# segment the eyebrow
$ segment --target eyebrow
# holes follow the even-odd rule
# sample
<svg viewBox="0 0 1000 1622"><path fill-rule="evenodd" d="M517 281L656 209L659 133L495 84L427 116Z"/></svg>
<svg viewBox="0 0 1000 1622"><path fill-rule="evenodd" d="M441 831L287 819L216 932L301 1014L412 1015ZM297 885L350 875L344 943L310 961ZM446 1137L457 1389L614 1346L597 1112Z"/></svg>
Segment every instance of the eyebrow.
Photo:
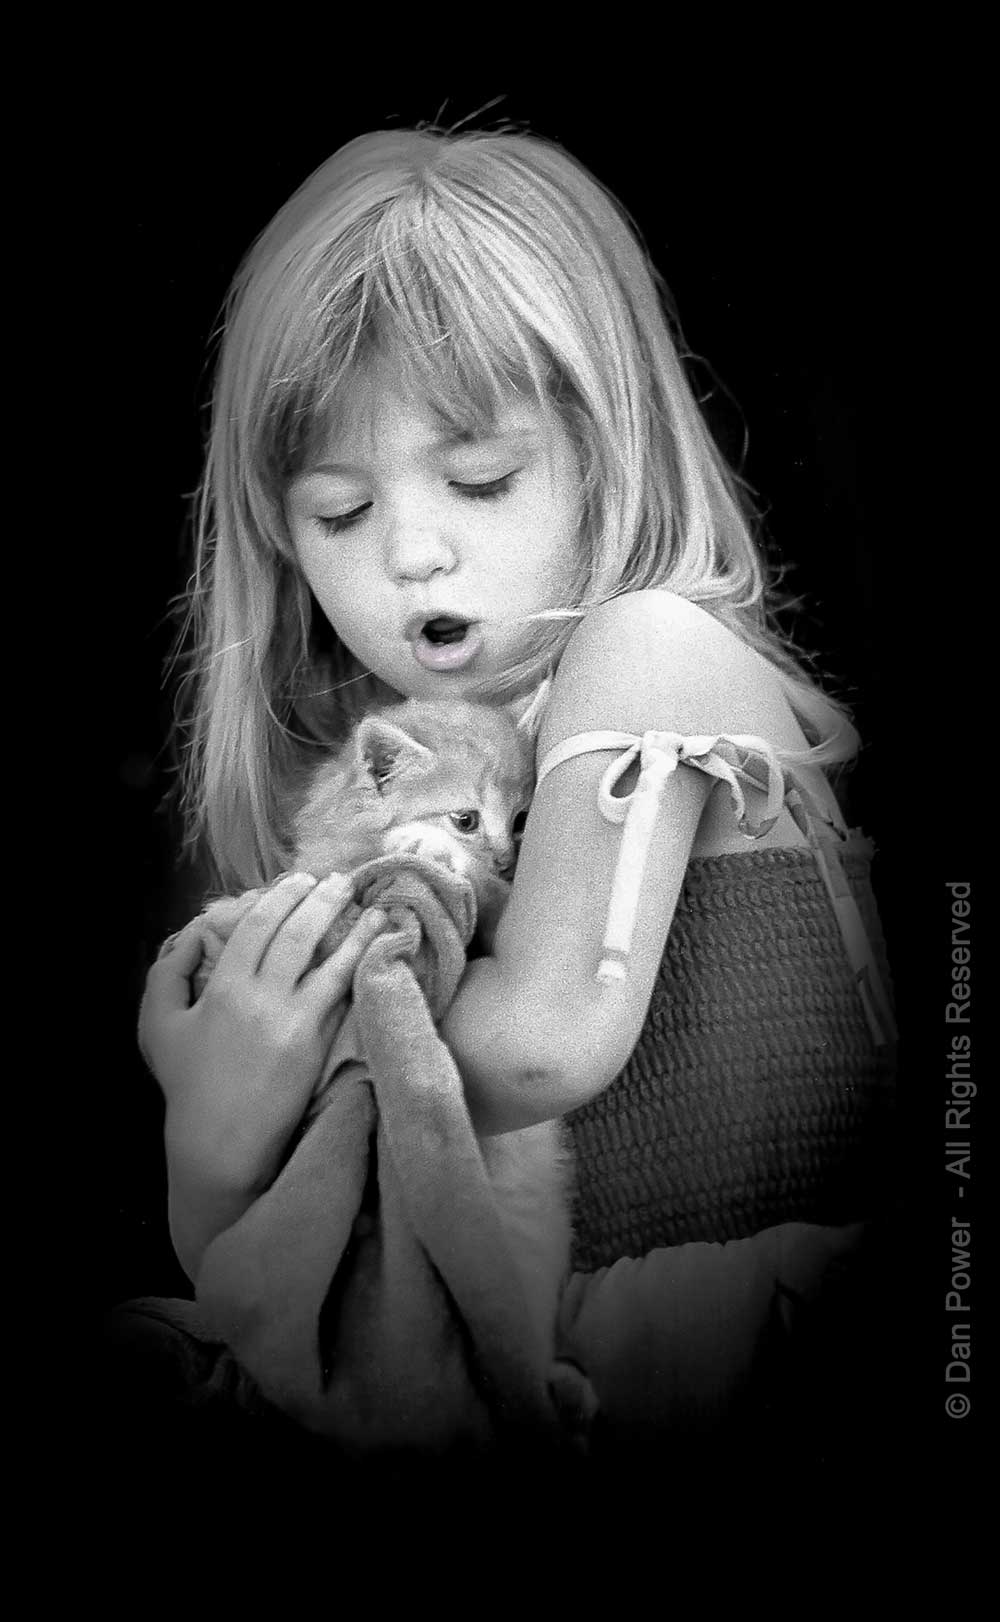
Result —
<svg viewBox="0 0 1000 1622"><path fill-rule="evenodd" d="M531 428L523 428L481 435L469 430L455 430L432 442L427 448L427 454L431 456L450 450L472 446L487 449L495 447L516 451L529 449L536 445L542 437L541 431ZM305 469L300 477L309 477L320 474L352 474L365 471L363 467L354 464L324 461Z"/></svg>

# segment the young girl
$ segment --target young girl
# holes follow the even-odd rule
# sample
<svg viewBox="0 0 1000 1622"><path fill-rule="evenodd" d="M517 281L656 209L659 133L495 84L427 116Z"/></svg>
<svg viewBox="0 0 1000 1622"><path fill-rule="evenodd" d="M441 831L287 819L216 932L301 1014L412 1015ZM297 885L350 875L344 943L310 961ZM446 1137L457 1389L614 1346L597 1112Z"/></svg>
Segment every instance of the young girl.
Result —
<svg viewBox="0 0 1000 1622"><path fill-rule="evenodd" d="M857 1250L864 1223L878 1213L891 1090L892 1029L866 843L845 828L826 774L858 747L847 713L817 687L776 631L738 480L725 465L692 398L654 271L621 208L559 145L525 134L418 131L369 134L347 144L304 183L251 248L232 289L217 380L191 605L198 687L185 779L192 834L205 840L223 884L233 892L271 882L289 866L289 809L299 777L373 704L401 697L509 699L553 677L537 745L538 778L511 897L489 955L471 962L441 1025L480 1135L568 1116L576 1154L575 1256L560 1319L561 1350L589 1375L600 1403L600 1434L609 1450L753 1427L786 1379L786 1336ZM216 971L216 995L191 1004L199 931L189 927L151 970L141 1020L142 1048L165 1094L172 1239L192 1281L206 1247L266 1190L299 1123L342 1017L354 967L384 919L368 912L322 969L304 972L337 907L337 890L298 874L281 879L236 930Z"/></svg>

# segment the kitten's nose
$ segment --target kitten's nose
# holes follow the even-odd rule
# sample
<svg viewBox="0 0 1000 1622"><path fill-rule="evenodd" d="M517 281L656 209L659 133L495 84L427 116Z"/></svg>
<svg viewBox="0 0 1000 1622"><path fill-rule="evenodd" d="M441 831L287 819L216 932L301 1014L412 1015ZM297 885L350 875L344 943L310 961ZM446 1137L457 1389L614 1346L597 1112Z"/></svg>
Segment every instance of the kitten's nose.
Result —
<svg viewBox="0 0 1000 1622"><path fill-rule="evenodd" d="M517 854L516 847L510 845L494 851L494 866L499 877L508 880L512 879L515 871Z"/></svg>

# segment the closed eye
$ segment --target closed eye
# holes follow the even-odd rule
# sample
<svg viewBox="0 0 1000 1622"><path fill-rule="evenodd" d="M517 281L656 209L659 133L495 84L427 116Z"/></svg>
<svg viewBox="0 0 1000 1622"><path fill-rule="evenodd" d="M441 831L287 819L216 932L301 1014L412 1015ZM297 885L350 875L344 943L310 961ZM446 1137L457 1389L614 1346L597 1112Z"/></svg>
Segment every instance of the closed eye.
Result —
<svg viewBox="0 0 1000 1622"><path fill-rule="evenodd" d="M450 487L469 500L486 500L493 499L508 494L520 469L515 469L510 473L493 480L480 483L464 483L457 481L450 481Z"/></svg>
<svg viewBox="0 0 1000 1622"><path fill-rule="evenodd" d="M494 480L475 483L469 482L449 481L449 487L466 500L485 501L501 498L510 492L520 469L516 469ZM326 535L336 535L355 526L374 505L369 501L341 515L317 515L316 522Z"/></svg>
<svg viewBox="0 0 1000 1622"><path fill-rule="evenodd" d="M329 535L337 534L357 523L371 507L372 503L366 503L344 514L329 516L317 515L316 521L323 531Z"/></svg>

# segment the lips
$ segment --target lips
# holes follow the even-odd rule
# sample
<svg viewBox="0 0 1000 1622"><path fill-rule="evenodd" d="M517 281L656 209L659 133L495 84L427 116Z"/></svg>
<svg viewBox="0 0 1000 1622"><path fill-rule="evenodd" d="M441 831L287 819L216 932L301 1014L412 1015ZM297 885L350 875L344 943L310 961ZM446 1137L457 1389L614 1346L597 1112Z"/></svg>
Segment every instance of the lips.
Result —
<svg viewBox="0 0 1000 1622"><path fill-rule="evenodd" d="M482 650L483 638L478 621L451 613L428 614L424 613L410 617L404 628L404 634L411 643L414 657L424 669L443 674L459 672L470 666Z"/></svg>

